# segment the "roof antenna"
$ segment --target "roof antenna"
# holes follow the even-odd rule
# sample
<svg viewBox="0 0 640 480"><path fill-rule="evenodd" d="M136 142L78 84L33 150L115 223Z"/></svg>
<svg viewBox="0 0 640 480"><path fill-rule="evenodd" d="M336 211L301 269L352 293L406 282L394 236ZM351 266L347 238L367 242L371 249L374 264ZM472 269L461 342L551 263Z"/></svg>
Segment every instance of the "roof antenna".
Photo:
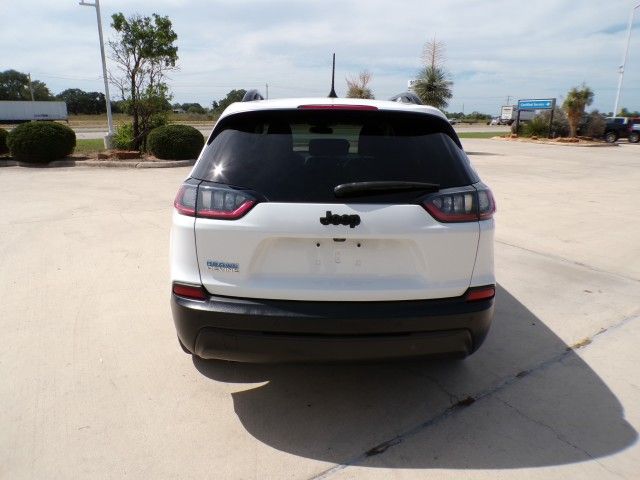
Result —
<svg viewBox="0 0 640 480"><path fill-rule="evenodd" d="M330 98L336 98L338 97L335 91L334 85L335 75L335 53L333 53L333 60L332 73L332 77L331 90L328 96Z"/></svg>

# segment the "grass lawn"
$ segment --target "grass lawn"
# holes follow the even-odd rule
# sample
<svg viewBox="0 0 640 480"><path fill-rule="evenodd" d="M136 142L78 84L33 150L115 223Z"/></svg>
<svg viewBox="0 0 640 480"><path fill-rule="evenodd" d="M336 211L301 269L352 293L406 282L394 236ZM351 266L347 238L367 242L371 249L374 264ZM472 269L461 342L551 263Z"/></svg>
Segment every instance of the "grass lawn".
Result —
<svg viewBox="0 0 640 480"><path fill-rule="evenodd" d="M74 153L86 154L100 151L105 150L104 145L103 139L76 139L76 147Z"/></svg>
<svg viewBox="0 0 640 480"><path fill-rule="evenodd" d="M103 139L77 139L74 153L88 154L105 150ZM461 132L457 134L462 139L466 138L475 139L485 139L506 134L503 132Z"/></svg>
<svg viewBox="0 0 640 480"><path fill-rule="evenodd" d="M459 138L480 139L484 139L491 138L497 136L501 136L505 135L510 132L459 132L458 134Z"/></svg>
<svg viewBox="0 0 640 480"><path fill-rule="evenodd" d="M70 114L68 117L68 124L72 127L106 127L107 123L107 119L106 114L94 115L76 115ZM176 123L201 124L213 126L218 115L180 114L169 113L168 118L170 122ZM128 115L116 112L113 116L113 122L116 127L125 123L132 121L132 117Z"/></svg>

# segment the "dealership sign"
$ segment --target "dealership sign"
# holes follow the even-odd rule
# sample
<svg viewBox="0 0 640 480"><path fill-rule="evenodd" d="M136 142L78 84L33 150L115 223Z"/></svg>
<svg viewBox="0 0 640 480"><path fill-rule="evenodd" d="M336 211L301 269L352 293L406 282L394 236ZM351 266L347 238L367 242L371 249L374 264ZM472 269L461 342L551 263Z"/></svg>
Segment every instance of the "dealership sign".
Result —
<svg viewBox="0 0 640 480"><path fill-rule="evenodd" d="M534 110L553 109L555 105L555 98L550 99L532 99L518 100L518 110Z"/></svg>
<svg viewBox="0 0 640 480"><path fill-rule="evenodd" d="M518 100L518 108L516 120L516 130L518 133L521 119L521 112L526 111L546 110L550 110L549 121L549 139L556 134L553 131L553 119L556 102L556 98L550 98L548 99L522 99Z"/></svg>

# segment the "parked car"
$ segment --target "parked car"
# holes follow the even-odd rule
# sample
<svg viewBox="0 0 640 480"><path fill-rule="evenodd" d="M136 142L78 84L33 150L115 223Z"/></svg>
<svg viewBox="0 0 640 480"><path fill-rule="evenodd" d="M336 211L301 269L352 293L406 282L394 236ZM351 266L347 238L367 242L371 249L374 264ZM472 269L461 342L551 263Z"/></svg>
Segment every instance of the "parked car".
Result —
<svg viewBox="0 0 640 480"><path fill-rule="evenodd" d="M640 117L607 117L604 138L609 143L613 143L622 138L627 138L630 143L637 143L640 139Z"/></svg>
<svg viewBox="0 0 640 480"><path fill-rule="evenodd" d="M630 120L630 128L628 137L628 141L632 143L638 143L640 140L640 117L636 117L631 119Z"/></svg>
<svg viewBox="0 0 640 480"><path fill-rule="evenodd" d="M495 203L491 191L478 177L445 115L433 107L386 101L351 99L311 98L239 102L229 106L220 117L196 163L175 197L171 238L171 305L178 338L184 350L202 358L254 362L384 359L441 354L465 356L480 348L493 318L495 288L493 249Z"/></svg>

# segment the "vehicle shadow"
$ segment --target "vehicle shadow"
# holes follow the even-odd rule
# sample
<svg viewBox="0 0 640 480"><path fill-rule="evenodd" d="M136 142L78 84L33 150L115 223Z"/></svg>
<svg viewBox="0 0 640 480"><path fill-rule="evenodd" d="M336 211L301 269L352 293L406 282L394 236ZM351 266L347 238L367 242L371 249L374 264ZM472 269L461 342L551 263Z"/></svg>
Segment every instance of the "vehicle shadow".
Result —
<svg viewBox="0 0 640 480"><path fill-rule="evenodd" d="M411 446L389 460L366 465L400 468L438 468L499 469L567 464L610 455L634 444L638 434L625 420L620 402L593 370L519 301L502 288L498 287L495 319L488 340L477 353L463 361L418 360L389 363L333 365L251 365L202 360L194 357L194 366L205 376L217 381L233 383L262 383L232 394L235 411L246 430L258 440L276 449L303 457L339 464L379 453L374 447L410 432L406 441ZM460 425L451 431L435 433L424 429L426 422L439 417L452 405L493 389L501 396L514 389L519 390L517 414L489 411L466 417L462 431ZM531 445L530 434L522 424L531 421L552 431L555 440L564 436L550 426L567 427L571 432L565 449ZM558 367L571 369L562 378L552 375L520 374L567 351ZM478 402L464 411L465 415L479 408L492 409L490 402ZM509 377L514 383L503 389L498 388ZM528 418L524 412L529 409L536 413L536 419ZM575 443L587 449L572 448Z"/></svg>

